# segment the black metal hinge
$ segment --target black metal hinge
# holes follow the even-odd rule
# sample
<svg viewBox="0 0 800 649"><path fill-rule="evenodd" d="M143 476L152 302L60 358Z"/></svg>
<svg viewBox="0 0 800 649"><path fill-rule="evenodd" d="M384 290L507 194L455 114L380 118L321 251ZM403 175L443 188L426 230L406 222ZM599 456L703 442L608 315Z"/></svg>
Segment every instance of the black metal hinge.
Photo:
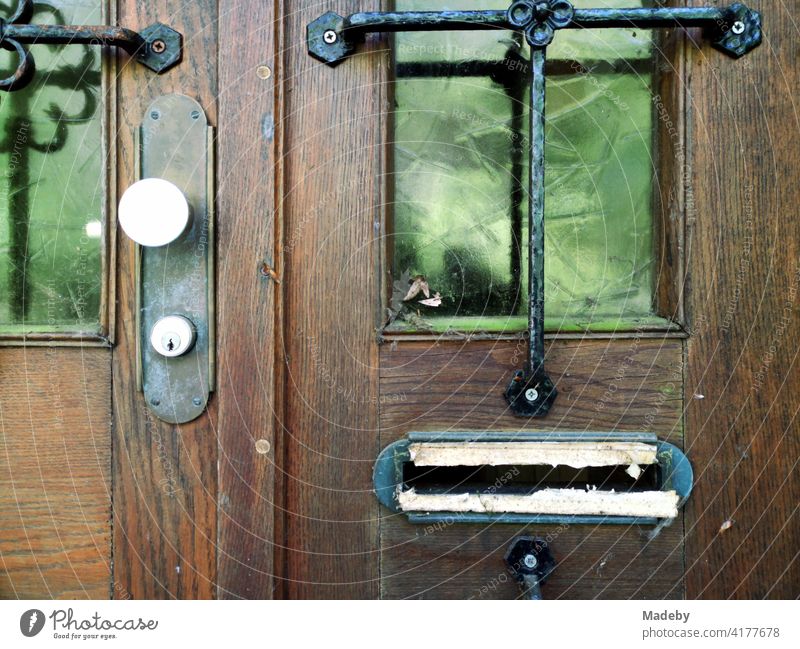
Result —
<svg viewBox="0 0 800 649"><path fill-rule="evenodd" d="M29 25L35 9L33 0L19 0L17 8L13 15L7 19L0 19L0 48L16 53L18 62L14 73L0 81L0 90L12 91L24 88L31 80L35 72L35 60L24 46L31 44L84 44L119 47L143 65L157 73L162 73L180 62L182 55L182 35L167 25L156 23L138 32L123 27L105 26Z"/></svg>
<svg viewBox="0 0 800 649"><path fill-rule="evenodd" d="M557 390L545 371L544 334L544 185L545 53L557 30L592 28L645 28L700 27L715 47L733 58L739 58L759 45L762 39L761 14L738 2L726 8L707 7L665 8L576 9L568 0L517 0L507 10L469 11L357 13L344 17L330 11L307 25L307 42L309 54L329 65L336 65L353 53L357 44L369 33L381 32L506 29L523 32L531 50L530 138L529 211L529 353L525 367L515 372L504 395L513 413L525 417L542 417L548 413L557 395Z"/></svg>

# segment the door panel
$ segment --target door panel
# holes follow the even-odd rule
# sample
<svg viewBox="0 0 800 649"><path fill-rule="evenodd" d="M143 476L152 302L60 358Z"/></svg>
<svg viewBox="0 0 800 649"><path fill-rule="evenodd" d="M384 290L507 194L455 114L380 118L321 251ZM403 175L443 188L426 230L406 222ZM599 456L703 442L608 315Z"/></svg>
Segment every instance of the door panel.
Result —
<svg viewBox="0 0 800 649"><path fill-rule="evenodd" d="M560 340L551 342L547 352L555 377L559 378L559 398L546 420L524 420L512 416L502 395L509 377L527 346L526 341L443 342L439 341L385 343L381 348L381 447L413 430L537 430L658 432L660 437L678 445L682 444L682 340L633 337L619 340Z"/></svg>
<svg viewBox="0 0 800 649"><path fill-rule="evenodd" d="M284 216L283 268L284 327L280 350L285 363L284 460L286 574L285 597L377 597L379 593L378 505L371 488L372 465L379 449L377 408L378 382L378 348L374 326L380 301L376 243L381 224L382 161L385 139L381 130L385 68L374 54L356 57L350 65L332 71L307 55L304 33L314 6L286 14L284 137L284 195L280 206ZM333 2L330 10L379 9L378 2Z"/></svg>
<svg viewBox="0 0 800 649"><path fill-rule="evenodd" d="M791 216L796 212L800 138L796 125L795 92L800 74L786 45L793 38L795 6L763 2L752 3L766 18L767 40L735 74L706 50L690 52L692 102L690 107L691 183L687 190L687 222L690 241L688 302L693 334L688 344L686 399L686 441L697 475L695 491L687 508L687 595L691 598L796 598L800 593L798 550L800 483L797 472L800 453L797 419L800 397L797 353L800 222ZM721 531L724 522L733 521L729 529Z"/></svg>
<svg viewBox="0 0 800 649"><path fill-rule="evenodd" d="M553 340L546 353L561 395L545 421L521 421L511 415L501 395L512 370L519 365L520 346L524 355L525 341L441 342L395 342L381 346L381 448L413 431L478 430L509 430L624 431L657 432L661 438L682 446L682 368L683 340L633 337L626 340ZM546 598L683 598L683 526L680 518L650 539L650 529L638 526L542 525L523 526L497 524L481 526L452 523L411 525L403 515L381 512L382 596L390 598L517 598L520 590L505 570L504 556L515 535L532 533L548 540L558 565L546 587Z"/></svg>
<svg viewBox="0 0 800 649"><path fill-rule="evenodd" d="M520 588L507 571L503 557L512 541L518 534L533 534L548 541L558 565L544 588L546 599L679 599L683 597L683 527L680 521L665 529L653 541L648 538L646 529L635 526L538 525L526 527L505 524L481 525L447 524L411 525L402 514L383 515L381 520L382 594L383 598L454 599L515 599L520 597Z"/></svg>
<svg viewBox="0 0 800 649"><path fill-rule="evenodd" d="M301 43L310 13L287 17L287 68L297 73L286 81L284 129L284 274L285 413L287 596L377 597L378 570L376 540L380 537L380 595L387 597L434 597L507 596L517 591L514 583L480 593L481 585L506 576L502 556L519 527L495 525L484 531L474 526L455 525L431 535L378 507L372 493L371 468L380 449L411 430L604 430L651 431L682 445L683 340L662 334L634 334L618 339L558 340L551 345L547 359L555 374L561 373L562 398L546 421L525 422L510 416L501 391L526 350L525 340L440 342L433 336L419 343L375 334L384 317L377 310L385 281L383 213L387 208L386 114L388 93L386 56L374 49L388 47L388 38L376 36L359 54L333 70L310 60ZM681 520L649 542L642 530L578 527L560 531L555 550L566 566L553 592L566 597L683 597ZM364 6L334 2L324 8L344 14ZM554 530L542 527L533 531L543 534Z"/></svg>
<svg viewBox="0 0 800 649"><path fill-rule="evenodd" d="M214 425L217 401L212 399L208 411L194 422L177 426L166 424L152 416L135 384L136 357L134 243L121 234L117 254L117 342L114 352L113 394L114 582L133 598L211 598L215 594L217 525L217 441ZM199 100L211 124L216 124L216 57L212 55L217 45L217 3L204 0L178 10L171 1L120 3L119 24L144 26L162 20L184 34L183 62L163 77L132 63L121 66L118 76L118 167L117 190L119 196L135 180L135 160L133 137L149 104L159 95L178 92Z"/></svg>
<svg viewBox="0 0 800 649"><path fill-rule="evenodd" d="M111 591L111 484L110 405L109 391L111 366L109 349L5 348L0 350L0 556L0 598L36 598L107 599Z"/></svg>
<svg viewBox="0 0 800 649"><path fill-rule="evenodd" d="M281 431L274 426L280 421L282 398L279 389L282 368L275 354L276 326L280 321L280 287L266 269L277 266L275 238L281 227L279 210L274 209L275 194L280 192L281 177L276 164L281 106L274 90L285 74L277 47L283 26L275 14L281 3L228 1L219 18L219 121L217 134L218 222L217 305L218 359L217 378L218 417L212 435L218 442L218 484L217 597L270 598L276 586L274 557L282 549L275 528L276 494L281 494L280 447Z"/></svg>

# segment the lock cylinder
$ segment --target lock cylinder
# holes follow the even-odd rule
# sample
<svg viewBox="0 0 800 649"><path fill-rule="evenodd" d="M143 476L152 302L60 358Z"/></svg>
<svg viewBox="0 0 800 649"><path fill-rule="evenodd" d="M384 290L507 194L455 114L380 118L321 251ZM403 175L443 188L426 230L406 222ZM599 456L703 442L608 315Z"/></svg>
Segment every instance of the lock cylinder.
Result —
<svg viewBox="0 0 800 649"><path fill-rule="evenodd" d="M172 358L181 356L191 350L196 340L196 330L191 320L179 315L170 315L159 319L151 329L150 342L156 352L165 357Z"/></svg>

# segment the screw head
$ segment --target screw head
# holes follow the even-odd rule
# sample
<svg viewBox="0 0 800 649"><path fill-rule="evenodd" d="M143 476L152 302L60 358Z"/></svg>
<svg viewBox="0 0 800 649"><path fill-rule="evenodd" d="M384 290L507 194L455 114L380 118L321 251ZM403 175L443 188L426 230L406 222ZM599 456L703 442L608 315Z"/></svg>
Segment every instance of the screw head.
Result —
<svg viewBox="0 0 800 649"><path fill-rule="evenodd" d="M737 35L739 35L743 34L746 28L745 29L745 24L741 21L737 21L733 24L732 28L732 32Z"/></svg>
<svg viewBox="0 0 800 649"><path fill-rule="evenodd" d="M538 560L534 554L528 554L523 557L523 562L526 567L530 569L535 568L538 564Z"/></svg>
<svg viewBox="0 0 800 649"><path fill-rule="evenodd" d="M271 68L266 65L261 65L256 68L256 73L259 78L263 80L266 80L270 78L272 74Z"/></svg>
<svg viewBox="0 0 800 649"><path fill-rule="evenodd" d="M327 12L314 21L308 24L306 30L306 39L309 54L327 64L333 66L347 58L354 51L354 43L347 42L346 21L342 16L333 12Z"/></svg>
<svg viewBox="0 0 800 649"><path fill-rule="evenodd" d="M159 406L161 402L160 401L158 398L155 397L151 399L150 403L154 406Z"/></svg>
<svg viewBox="0 0 800 649"><path fill-rule="evenodd" d="M538 391L534 388L530 388L525 391L525 396L526 400L530 402L534 402L538 399L539 395Z"/></svg>
<svg viewBox="0 0 800 649"><path fill-rule="evenodd" d="M137 60L150 69L159 74L164 72L180 62L182 55L182 35L175 30L161 23L156 23L141 30L140 35L148 45L137 53Z"/></svg>
<svg viewBox="0 0 800 649"><path fill-rule="evenodd" d="M549 17L551 10L549 2L545 1L539 1L534 6L534 12L536 17L540 20L544 20Z"/></svg>
<svg viewBox="0 0 800 649"><path fill-rule="evenodd" d="M193 405L197 406L201 406L203 402L201 398L197 397L194 397L192 401Z"/></svg>

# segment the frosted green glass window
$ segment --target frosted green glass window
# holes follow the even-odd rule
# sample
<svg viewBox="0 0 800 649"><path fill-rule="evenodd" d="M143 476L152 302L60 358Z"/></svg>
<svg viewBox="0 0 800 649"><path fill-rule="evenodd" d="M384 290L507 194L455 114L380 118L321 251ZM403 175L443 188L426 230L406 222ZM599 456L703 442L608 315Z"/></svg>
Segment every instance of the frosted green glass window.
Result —
<svg viewBox="0 0 800 649"><path fill-rule="evenodd" d="M96 47L75 45L65 46L32 45L38 71L28 88L10 93L0 93L0 286L0 333L66 332L97 333L100 328L104 191L105 187L102 116L100 50ZM37 4L33 22L59 24L103 24L100 0L48 0L48 4ZM0 73L7 77L17 64L5 50L0 55ZM17 2L0 1L0 16L8 16Z"/></svg>
<svg viewBox="0 0 800 649"><path fill-rule="evenodd" d="M520 34L498 31L398 33L395 38L393 201L389 240L393 284L389 329L523 330L527 323L527 202L529 54ZM625 329L660 320L654 315L653 156L654 127L652 93L654 53L651 31L623 30L560 30L547 51L546 230L545 282L547 330ZM441 302L422 303L423 295L404 301L410 281L424 275L431 296L439 295ZM462 0L446 4L446 9L503 9L510 3L496 0ZM651 5L633 0L586 0L573 3L579 7ZM431 0L397 0L397 10L444 8Z"/></svg>

